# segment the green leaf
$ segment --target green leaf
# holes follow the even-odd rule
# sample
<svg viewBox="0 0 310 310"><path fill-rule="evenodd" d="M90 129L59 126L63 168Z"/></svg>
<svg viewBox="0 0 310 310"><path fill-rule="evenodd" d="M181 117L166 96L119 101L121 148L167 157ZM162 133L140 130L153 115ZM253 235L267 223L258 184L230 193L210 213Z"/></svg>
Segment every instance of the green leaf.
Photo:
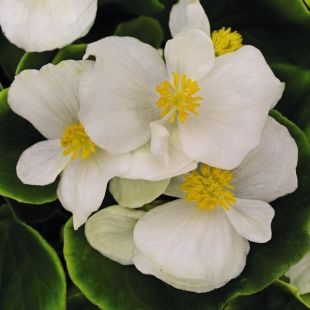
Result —
<svg viewBox="0 0 310 310"><path fill-rule="evenodd" d="M310 121L309 124L306 126L305 131L306 134L309 140L310 140Z"/></svg>
<svg viewBox="0 0 310 310"><path fill-rule="evenodd" d="M307 27L310 28L310 1L308 0L297 0L293 1L281 0L272 0L274 1L267 0L263 0L266 2L268 1L270 5L271 6L281 14L284 18L293 23L297 23Z"/></svg>
<svg viewBox="0 0 310 310"><path fill-rule="evenodd" d="M310 104L309 106L310 98L310 70L304 67L297 66L293 64L285 63L279 63L273 62L271 66L276 75L283 81L285 82L285 90L282 98L278 105L280 111L289 117L297 123L302 129L306 130L310 123L309 117L310 113Z"/></svg>
<svg viewBox="0 0 310 310"><path fill-rule="evenodd" d="M151 17L141 16L129 21L123 22L119 24L114 34L118 36L131 36L151 45L156 48L160 47L162 43L164 34L160 24L157 20Z"/></svg>
<svg viewBox="0 0 310 310"><path fill-rule="evenodd" d="M60 310L65 309L65 302L66 288L65 275L60 261L52 247L43 239L39 233L32 228L18 221L7 206L2 206L0 209L0 232L1 236L0 247L0 308L7 310L25 309L52 310Z"/></svg>
<svg viewBox="0 0 310 310"><path fill-rule="evenodd" d="M78 289L74 287L73 290L72 290L68 292L67 303L67 310L98 310L99 308L94 305L88 301L88 300Z"/></svg>
<svg viewBox="0 0 310 310"><path fill-rule="evenodd" d="M295 287L281 280L279 280L275 282L275 284L277 287L277 288L289 293L293 296L300 302L308 309L310 309L310 294L300 294L298 289Z"/></svg>
<svg viewBox="0 0 310 310"><path fill-rule="evenodd" d="M87 46L86 44L73 44L65 47L58 51L58 52L52 61L52 63L56 65L57 64L64 60L70 60L68 59L76 60L80 60L84 57L83 56L85 53Z"/></svg>
<svg viewBox="0 0 310 310"><path fill-rule="evenodd" d="M160 12L164 9L164 5L158 0L130 0L132 1L124 0L99 0L99 7L103 4L114 3L119 4L124 8L126 12L139 15L152 15Z"/></svg>
<svg viewBox="0 0 310 310"><path fill-rule="evenodd" d="M37 205L25 204L19 203L11 199L10 204L12 209L19 219L28 224L33 224L45 222L49 220L55 216L61 209L62 208L59 202L59 201L47 204Z"/></svg>
<svg viewBox="0 0 310 310"><path fill-rule="evenodd" d="M274 283L262 291L258 293L249 296L239 297L232 301L224 310L238 310L259 309L263 309L267 307L268 310L302 310L309 309L305 303L301 298L296 289L284 282L279 280Z"/></svg>
<svg viewBox="0 0 310 310"><path fill-rule="evenodd" d="M46 139L36 131L30 123L13 113L8 106L7 100L8 88L0 93L0 177L0 195L8 197L24 203L40 204L56 200L56 182L47 186L32 186L23 184L18 178L16 174L16 164L21 154L25 149L39 141Z"/></svg>
<svg viewBox="0 0 310 310"><path fill-rule="evenodd" d="M56 51L48 51L46 52L41 52L43 53L35 52L31 52L25 53L18 64L18 65L16 69L16 75L17 75L22 71L28 69L39 69L43 66L51 62L55 55L56 55Z"/></svg>
<svg viewBox="0 0 310 310"><path fill-rule="evenodd" d="M310 293L308 293L306 294L300 295L302 301L310 310Z"/></svg>
<svg viewBox="0 0 310 310"><path fill-rule="evenodd" d="M0 66L6 76L10 81L14 79L16 67L24 52L23 50L18 48L9 42L4 36L0 31Z"/></svg>
<svg viewBox="0 0 310 310"><path fill-rule="evenodd" d="M310 215L310 198L308 193L310 185L310 147L309 142L303 132L278 112L273 111L272 116L288 128L291 134L295 139L299 148L299 160L298 165L299 189L294 193L283 197L272 203L276 213L272 226L273 236L272 240L265 244L258 244L252 243L246 266L241 275L222 288L205 294L196 294L174 289L153 277L143 275L131 266L122 266L102 256L88 245L82 229L76 232L73 230L71 220L66 224L64 234L64 254L70 276L73 281L92 302L103 309L193 309L203 309L207 310L222 309L236 297L255 293L260 291L272 283L286 272L294 264L298 262L309 249L310 241L309 229Z"/></svg>

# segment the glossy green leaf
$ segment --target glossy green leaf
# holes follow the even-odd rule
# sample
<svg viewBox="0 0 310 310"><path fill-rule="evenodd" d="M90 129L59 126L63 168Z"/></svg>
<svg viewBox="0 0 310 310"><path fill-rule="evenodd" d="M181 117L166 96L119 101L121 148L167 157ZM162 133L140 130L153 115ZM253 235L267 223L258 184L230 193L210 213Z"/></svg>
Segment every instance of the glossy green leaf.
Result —
<svg viewBox="0 0 310 310"><path fill-rule="evenodd" d="M305 294L299 296L301 297L303 303L310 309L310 293Z"/></svg>
<svg viewBox="0 0 310 310"><path fill-rule="evenodd" d="M151 17L140 16L132 20L124 22L119 24L114 34L118 36L131 36L151 45L156 48L160 47L162 43L164 34L160 24L157 20Z"/></svg>
<svg viewBox="0 0 310 310"><path fill-rule="evenodd" d="M306 131L307 128L310 124L310 86L310 70L305 67L302 67L287 63L271 63L271 66L276 75L283 81L285 82L285 90L282 98L278 105L280 111L291 118L293 120L303 129Z"/></svg>
<svg viewBox="0 0 310 310"><path fill-rule="evenodd" d="M272 0L274 1L267 0L263 0L266 2L264 3L269 2L270 7L271 6L284 17L284 18L293 23L297 23L307 27L310 28L310 1L308 0L297 0L293 1L281 0Z"/></svg>
<svg viewBox="0 0 310 310"><path fill-rule="evenodd" d="M310 140L310 121L309 124L306 126L305 131L306 134L309 140Z"/></svg>
<svg viewBox="0 0 310 310"><path fill-rule="evenodd" d="M13 80L18 63L25 52L21 49L18 48L9 42L0 31L0 67L3 71L8 80Z"/></svg>
<svg viewBox="0 0 310 310"><path fill-rule="evenodd" d="M16 75L20 73L22 71L28 69L39 69L46 64L50 63L56 54L56 51L48 51L40 53L36 52L29 52L25 53L18 64L17 68L16 69Z"/></svg>
<svg viewBox="0 0 310 310"><path fill-rule="evenodd" d="M282 281L277 281L271 285L260 292L252 295L248 296L239 297L232 301L224 310L240 310L257 309L280 310L303 310L308 309L307 305L304 302L300 297L294 288Z"/></svg>
<svg viewBox="0 0 310 310"><path fill-rule="evenodd" d="M23 309L54 310L61 310L65 309L65 300L66 290L65 275L60 261L52 247L45 241L37 231L15 219L8 206L2 206L0 209L0 231L1 235L0 248L0 309L10 310Z"/></svg>
<svg viewBox="0 0 310 310"><path fill-rule="evenodd" d="M80 60L84 57L83 56L85 53L87 46L86 44L71 44L73 45L69 45L59 50L52 61L52 63L56 65L57 64L64 60L70 60L68 59L76 60Z"/></svg>
<svg viewBox="0 0 310 310"><path fill-rule="evenodd" d="M103 4L111 3L115 3L120 5L129 13L140 15L152 15L161 11L164 9L164 5L158 0L129 0L131 1L125 0L99 0L99 6Z"/></svg>
<svg viewBox="0 0 310 310"><path fill-rule="evenodd" d="M56 200L56 181L54 184L42 187L43 186L32 186L23 184L18 178L16 174L16 164L22 152L27 148L37 142L45 139L33 127L30 123L13 113L9 108L7 101L7 97L8 89L0 92L0 159L0 195L8 197L24 203L40 204Z"/></svg>
<svg viewBox="0 0 310 310"><path fill-rule="evenodd" d="M310 183L310 147L309 142L303 132L279 113L274 111L271 115L287 127L299 146L299 160L298 167L299 187L297 191L272 203L276 213L272 226L273 236L272 240L265 244L256 244L252 243L246 266L241 275L222 288L205 294L196 294L177 290L161 282L153 277L140 274L133 266L128 267L120 265L102 256L90 246L87 242L82 229L77 232L73 231L71 220L65 226L65 238L64 253L69 273L72 280L91 301L103 309L136 309L140 308L153 309L204 309L208 310L223 309L225 305L236 297L256 293L269 285L282 275L309 250L310 238L309 232L310 212L310 198L308 194Z"/></svg>
<svg viewBox="0 0 310 310"><path fill-rule="evenodd" d="M47 221L54 217L61 209L62 208L59 201L58 200L54 202L46 204L39 205L25 204L16 202L18 201L11 200L10 202L12 209L19 219L28 224L33 224L46 222Z"/></svg>
<svg viewBox="0 0 310 310"><path fill-rule="evenodd" d="M88 301L88 300L78 289L74 287L71 291L68 292L67 301L67 310L98 310L99 308Z"/></svg>
<svg viewBox="0 0 310 310"><path fill-rule="evenodd" d="M310 309L310 293L306 294L300 294L297 288L281 280L279 280L275 282L275 284L276 286L283 291L290 293L293 296L308 309Z"/></svg>

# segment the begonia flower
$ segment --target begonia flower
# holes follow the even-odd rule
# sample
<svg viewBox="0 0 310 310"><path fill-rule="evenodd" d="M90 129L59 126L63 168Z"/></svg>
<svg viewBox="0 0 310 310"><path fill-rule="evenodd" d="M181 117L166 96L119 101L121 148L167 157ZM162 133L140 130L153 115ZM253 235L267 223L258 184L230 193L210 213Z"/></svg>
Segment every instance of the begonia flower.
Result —
<svg viewBox="0 0 310 310"><path fill-rule="evenodd" d="M254 47L247 45L243 46L239 39L238 48L219 56L208 33L207 20L194 27L186 27L187 19L180 19L187 31L182 31L180 25L176 26L172 19L177 19L174 12L171 16L172 34L177 33L174 38L168 41L164 49L165 62L153 47L131 37L108 37L88 45L85 57L96 56L95 65L81 81L81 119L91 138L100 146L114 153L119 153L142 149L165 166L172 162L171 154L177 146L179 156L183 155L184 164L189 159L223 169L233 169L240 164L249 151L257 146L269 111L281 97L284 86L273 74L260 51ZM127 175L129 179L135 178L154 180L141 166L139 175L135 174L136 168ZM197 20L192 16L187 20L198 21L202 14L201 10L191 10L191 14L198 14ZM225 35L217 35L217 45L226 40Z"/></svg>
<svg viewBox="0 0 310 310"><path fill-rule="evenodd" d="M26 184L43 186L54 182L59 174L61 175L57 191L57 195L64 208L73 213L73 222L76 229L85 222L90 214L99 208L104 198L107 184L112 177L120 175L129 169L131 160L130 154L112 154L100 148L89 138L79 117L80 102L78 90L81 76L94 65L91 61L72 61L68 60L56 65L49 64L38 70L25 70L15 78L10 89L8 99L11 109L16 113L30 122L47 140L39 142L31 146L22 153L17 164L17 174L21 181Z"/></svg>
<svg viewBox="0 0 310 310"><path fill-rule="evenodd" d="M249 242L266 243L272 236L271 223L275 213L269 202L294 191L297 186L296 166L298 157L296 144L286 128L271 118L267 119L260 144L248 154L240 166L233 170L225 170L201 164L195 171L172 179L165 193L179 199L158 206L148 211L124 208L120 206L109 207L93 215L86 224L85 233L90 244L104 255L122 264L133 264L143 273L153 275L176 288L201 293L221 287L241 273L246 263L246 258L250 248Z"/></svg>

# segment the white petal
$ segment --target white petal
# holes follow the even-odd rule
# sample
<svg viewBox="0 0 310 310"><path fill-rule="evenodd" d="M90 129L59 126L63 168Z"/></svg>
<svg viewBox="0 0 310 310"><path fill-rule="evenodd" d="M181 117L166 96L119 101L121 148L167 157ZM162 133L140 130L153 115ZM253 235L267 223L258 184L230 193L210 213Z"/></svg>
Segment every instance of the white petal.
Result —
<svg viewBox="0 0 310 310"><path fill-rule="evenodd" d="M81 225L85 223L90 214L99 208L105 195L107 183L112 177L117 176L123 173L129 168L130 160L129 154L118 155L112 154L99 150L95 154L88 158L83 160L75 160L71 161L62 174L57 191L58 197L64 208L73 213L73 220L74 228L78 229Z"/></svg>
<svg viewBox="0 0 310 310"><path fill-rule="evenodd" d="M176 128L170 129L169 144L169 160L166 164L156 158L151 152L150 143L144 145L136 150L132 153L132 157L131 168L128 173L122 175L123 178L132 179L142 179L146 180L155 181L166 179L181 174L183 174L196 168L197 167L197 163L187 157L182 150L180 144Z"/></svg>
<svg viewBox="0 0 310 310"><path fill-rule="evenodd" d="M90 217L85 226L85 234L87 239L91 246L101 253L103 255L121 264L126 265L132 264L132 258L134 249L133 232L134 227L139 218L143 216L145 211L127 209L116 205L113 206L109 207L102 210Z"/></svg>
<svg viewBox="0 0 310 310"><path fill-rule="evenodd" d="M180 132L180 140L186 154L192 158L212 166L230 170L238 166L250 150L258 145L271 103L278 100L281 96L283 91L283 85L273 74L260 51L251 46L245 46L237 51L216 58L214 67L208 76L200 82L201 90L200 94L204 99L198 111L199 115L190 115L184 124L179 124Z"/></svg>
<svg viewBox="0 0 310 310"><path fill-rule="evenodd" d="M165 273L160 266L156 264L149 260L147 256L136 248L135 247L134 252L133 260L138 270L144 274L153 275L159 279L178 289L180 289L197 293L203 293L208 292L214 289L214 285L210 285L203 279L194 279L186 278L186 279L174 276L169 273Z"/></svg>
<svg viewBox="0 0 310 310"><path fill-rule="evenodd" d="M151 202L162 194L168 186L170 179L167 179L159 181L132 180L129 179L118 178L116 177L111 180L109 185L109 189L114 198L121 206L131 208L135 208L140 207L146 204Z"/></svg>
<svg viewBox="0 0 310 310"><path fill-rule="evenodd" d="M181 190L181 186L185 180L185 176L189 174L184 174L171 178L170 182L164 193L166 195L178 198L183 198L185 197L185 193Z"/></svg>
<svg viewBox="0 0 310 310"><path fill-rule="evenodd" d="M95 19L97 8L97 0L46 0L42 1L34 0L0 0L0 23L2 30L7 38L15 45L28 51L36 51L38 52L60 48L85 35L90 29Z"/></svg>
<svg viewBox="0 0 310 310"><path fill-rule="evenodd" d="M35 144L24 151L18 161L16 169L17 175L22 182L26 184L35 185L46 185L51 183L55 181L57 177L67 165L70 159L68 156L64 156L61 147L60 140L46 140Z"/></svg>
<svg viewBox="0 0 310 310"><path fill-rule="evenodd" d="M86 75L81 84L81 97L82 103L80 117L90 136L96 144L109 151L117 153L131 151L145 143L150 139L150 132L149 123L159 118L159 110L155 105L158 99L156 88L158 84L167 79L166 69L163 61L156 49L133 38L127 37L109 37L88 45L86 57L92 55L96 57L95 67Z"/></svg>
<svg viewBox="0 0 310 310"><path fill-rule="evenodd" d="M226 212L227 216L237 232L242 236L250 241L254 242L263 243L269 241L271 238L272 233L271 230L271 222L273 218L275 213L273 208L267 203L262 201L255 200L237 199L236 203Z"/></svg>
<svg viewBox="0 0 310 310"><path fill-rule="evenodd" d="M266 124L264 128L261 140L258 146L248 154L240 166L234 172L234 177L233 184L236 188L235 192L236 196L241 198L261 200L269 202L294 191L297 187L297 180L296 169L298 158L298 149L294 140L286 128L270 117L268 117Z"/></svg>
<svg viewBox="0 0 310 310"><path fill-rule="evenodd" d="M143 273L152 274L173 286L182 289L197 292L206 292L222 286L230 280L238 276L244 268L249 246L248 241L241 237L234 229L222 209L217 209L210 211L202 211L182 199L171 202L153 209L140 219L134 228L134 240L138 250L135 254L133 260L137 268Z"/></svg>
<svg viewBox="0 0 310 310"><path fill-rule="evenodd" d="M167 41L164 52L168 70L170 74L174 72L187 75L187 76L196 80L203 78L210 70L213 66L215 57L213 44L211 39L203 32L199 30L193 30L184 36L180 36Z"/></svg>
<svg viewBox="0 0 310 310"><path fill-rule="evenodd" d="M172 36L174 37L178 35L183 35L194 29L198 29L204 32L210 37L210 26L209 21L199 0L179 0L179 2L172 7L170 15L169 25Z"/></svg>
<svg viewBox="0 0 310 310"><path fill-rule="evenodd" d="M310 293L310 252L309 252L295 265L292 267L290 269L286 274L286 275L290 280L290 284L291 284L299 289L300 294L303 294Z"/></svg>
<svg viewBox="0 0 310 310"><path fill-rule="evenodd" d="M170 134L167 128L161 124L161 121L155 121L151 123L150 122L151 136L151 153L160 161L165 165L167 165L169 161L169 138Z"/></svg>
<svg viewBox="0 0 310 310"><path fill-rule="evenodd" d="M39 131L46 137L50 139L60 138L66 126L78 122L79 100L79 91L78 91L81 75L92 66L92 62L88 61L64 61L57 65L48 64L40 70L25 70L16 77L10 88L8 100L10 106L14 112L26 119Z"/></svg>

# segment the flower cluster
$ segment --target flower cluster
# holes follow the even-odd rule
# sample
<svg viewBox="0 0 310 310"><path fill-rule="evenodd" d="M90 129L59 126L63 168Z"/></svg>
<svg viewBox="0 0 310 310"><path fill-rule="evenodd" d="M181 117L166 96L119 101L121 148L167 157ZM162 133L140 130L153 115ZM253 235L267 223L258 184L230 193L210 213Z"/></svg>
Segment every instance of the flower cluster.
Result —
<svg viewBox="0 0 310 310"><path fill-rule="evenodd" d="M9 92L9 105L13 111L29 121L46 139L32 146L23 152L17 164L17 175L24 183L43 186L54 182L60 174L57 195L64 208L72 212L75 230L86 222L85 231L88 242L102 254L122 264L133 264L143 273L153 275L176 288L196 292L206 292L222 286L243 272L250 247L249 241L260 243L268 242L272 236L271 225L275 212L269 203L277 198L292 192L296 189L297 146L286 128L267 115L282 96L284 85L276 78L258 48L244 44L241 34L229 28L222 28L211 33L208 19L198 0L181 0L172 8L169 24L172 36L164 48L164 57L154 48L131 37L107 37L88 45L83 61L64 61L57 65L48 64L39 70L25 70L15 78ZM80 22L69 35L63 32L62 43L50 39L50 46L44 49L59 47L84 34L92 23L96 9L96 1L85 1L85 7L73 6ZM101 206L109 180L109 189L118 204L103 209L89 218ZM0 20L5 33L11 38L11 24L0 15ZM144 207L162 194L166 195L166 203ZM29 40L19 42L20 46L31 50L37 46ZM32 20L41 25L49 24L47 20ZM21 29L23 19L16 14ZM63 9L51 6L50 12ZM0 10L9 1L1 1ZM71 5L71 1L64 1L64 5ZM36 10L42 10L41 5L37 5ZM19 9L12 6L13 13Z"/></svg>

